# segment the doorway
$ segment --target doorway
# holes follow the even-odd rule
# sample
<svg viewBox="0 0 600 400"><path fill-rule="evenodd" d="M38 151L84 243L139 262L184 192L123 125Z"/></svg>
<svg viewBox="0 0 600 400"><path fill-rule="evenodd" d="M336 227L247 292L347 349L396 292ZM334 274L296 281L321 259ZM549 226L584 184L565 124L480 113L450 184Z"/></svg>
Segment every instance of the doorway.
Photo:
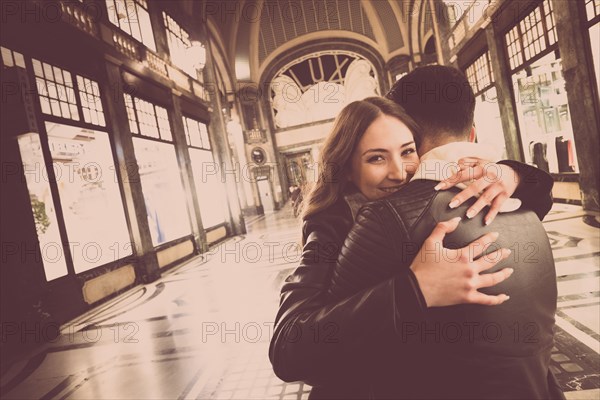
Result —
<svg viewBox="0 0 600 400"><path fill-rule="evenodd" d="M271 189L269 180L265 177L260 177L262 178L257 178L257 185L260 198L263 208L264 213L272 213L274 210L274 206L273 197Z"/></svg>

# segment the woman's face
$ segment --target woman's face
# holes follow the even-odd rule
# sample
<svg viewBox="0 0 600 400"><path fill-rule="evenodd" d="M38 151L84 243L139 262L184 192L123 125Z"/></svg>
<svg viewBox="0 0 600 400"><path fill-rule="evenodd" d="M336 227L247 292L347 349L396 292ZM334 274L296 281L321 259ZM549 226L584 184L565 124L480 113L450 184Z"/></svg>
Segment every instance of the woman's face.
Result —
<svg viewBox="0 0 600 400"><path fill-rule="evenodd" d="M416 170L419 160L416 151L413 135L406 125L393 116L381 115L367 129L351 156L351 164L350 179L363 194L370 200L376 200L388 196L396 191L409 180Z"/></svg>

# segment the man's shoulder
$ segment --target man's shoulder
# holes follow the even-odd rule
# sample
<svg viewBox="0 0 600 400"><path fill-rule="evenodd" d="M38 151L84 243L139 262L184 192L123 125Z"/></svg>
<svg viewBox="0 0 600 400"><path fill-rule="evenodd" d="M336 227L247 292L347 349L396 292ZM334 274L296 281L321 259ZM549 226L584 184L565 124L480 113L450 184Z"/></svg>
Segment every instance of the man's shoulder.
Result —
<svg viewBox="0 0 600 400"><path fill-rule="evenodd" d="M433 190L438 182L429 180L416 180L410 182L393 194L385 198L371 202L362 208L360 214L362 218L371 219L377 218L383 222L391 222L397 220L401 220L406 227L410 226L427 209L431 202L440 192ZM446 192L454 192L451 189Z"/></svg>
<svg viewBox="0 0 600 400"><path fill-rule="evenodd" d="M405 206L412 203L412 208L418 208L420 204L425 207L428 202L440 192L436 191L434 188L438 183L437 181L429 180L422 180L418 179L410 182L390 196L384 199L379 200L390 205L394 210Z"/></svg>

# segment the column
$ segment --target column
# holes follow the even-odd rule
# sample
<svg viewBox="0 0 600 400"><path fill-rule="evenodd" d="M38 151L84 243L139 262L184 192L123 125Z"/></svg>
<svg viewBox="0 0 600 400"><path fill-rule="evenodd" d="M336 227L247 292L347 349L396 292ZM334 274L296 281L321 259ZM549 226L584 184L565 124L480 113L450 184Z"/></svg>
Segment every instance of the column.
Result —
<svg viewBox="0 0 600 400"><path fill-rule="evenodd" d="M504 38L502 34L497 31L493 22L486 27L486 37L495 80L495 85L497 92L497 98L505 140L507 153L508 158L523 162L524 158L520 143L519 133L517 125L517 115L512 94L512 80L505 48Z"/></svg>
<svg viewBox="0 0 600 400"><path fill-rule="evenodd" d="M598 182L600 178L600 165L598 161L598 150L600 146L600 130L599 111L596 104L597 100L590 82L593 82L593 61L583 34L588 32L582 15L579 2L574 1L554 0L553 2L559 48L571 116L571 120L577 151L577 157L580 168L580 174L579 178L583 209L599 211L599 205Z"/></svg>
<svg viewBox="0 0 600 400"><path fill-rule="evenodd" d="M209 92L212 108L210 111L211 122L209 128L209 132L214 147L220 160L220 164L222 176L226 179L226 190L231 216L231 224L233 233L237 235L246 233L244 219L241 210L237 185L241 178L241 165L232 165L227 138L226 125L222 111L222 104L216 83ZM207 33L208 29L204 23L204 30L206 41L206 64L203 72L204 74L205 82L217 82L213 61L211 44Z"/></svg>
<svg viewBox="0 0 600 400"><path fill-rule="evenodd" d="M445 4L440 0L430 0L430 9L432 10L433 26L436 43L436 50L439 65L447 65L447 60L449 60L450 49L448 45L449 26L449 22Z"/></svg>
<svg viewBox="0 0 600 400"><path fill-rule="evenodd" d="M101 92L110 94L110 98L106 103L108 118L110 122L112 140L115 148L116 164L118 175L125 198L125 206L128 217L129 225L133 240L133 246L138 261L135 266L136 274L143 283L147 283L157 280L161 275L156 254L152 241L138 168L135 156L132 137L129 128L129 123L124 102L122 81L119 66L120 62L107 55L106 69L107 79L101 82Z"/></svg>
<svg viewBox="0 0 600 400"><path fill-rule="evenodd" d="M190 218L192 225L192 233L194 237L194 244L197 251L201 253L208 251L208 246L206 236L201 217L200 208L197 200L198 196L192 170L191 161L185 135L185 130L183 122L183 116L181 108L180 95L182 94L172 90L172 102L173 106L171 115L172 123L172 131L177 159L186 195L186 202L190 211ZM198 180L202 177L194 177Z"/></svg>

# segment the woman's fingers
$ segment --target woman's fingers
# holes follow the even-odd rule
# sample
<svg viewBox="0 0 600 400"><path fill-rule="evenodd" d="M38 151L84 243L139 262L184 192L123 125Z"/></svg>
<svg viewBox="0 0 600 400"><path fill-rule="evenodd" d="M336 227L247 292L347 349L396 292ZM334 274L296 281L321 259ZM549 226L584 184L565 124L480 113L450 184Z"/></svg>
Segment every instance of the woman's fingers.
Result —
<svg viewBox="0 0 600 400"><path fill-rule="evenodd" d="M455 196L453 198L450 202L449 205L450 208L455 208L459 206L464 202L470 198L478 195L479 191L476 186L472 184L468 186Z"/></svg>
<svg viewBox="0 0 600 400"><path fill-rule="evenodd" d="M480 292L475 292L470 299L469 303L485 305L492 306L501 304L510 299L510 297L505 294L493 295L487 295Z"/></svg>
<svg viewBox="0 0 600 400"><path fill-rule="evenodd" d="M483 177L483 168L479 167L475 167L471 168L467 167L464 169L460 169L456 172L436 185L434 189L437 190L443 190L448 189L460 183L467 183L479 178Z"/></svg>
<svg viewBox="0 0 600 400"><path fill-rule="evenodd" d="M429 245L431 244L442 243L443 240L446 234L453 232L458 226L459 222L461 219L459 216L450 220L439 222L434 228L432 232L424 243Z"/></svg>
<svg viewBox="0 0 600 400"><path fill-rule="evenodd" d="M488 186L482 194L471 207L470 206L466 213L467 218L472 218L479 213L482 209L491 204L500 196L504 193L502 188L498 185L493 184L493 185ZM480 188L476 188L477 191ZM474 184L469 186L474 186ZM489 185L489 183L486 184Z"/></svg>
<svg viewBox="0 0 600 400"><path fill-rule="evenodd" d="M507 193L502 193L496 197L493 201L489 211L488 212L484 220L485 225L489 225L495 218L499 212L503 203L508 199L510 198Z"/></svg>
<svg viewBox="0 0 600 400"><path fill-rule="evenodd" d="M478 199L477 207L474 209L473 205L469 211L473 210L474 213L468 213L467 215L470 219L477 214L482 208L491 203L493 199L503 192L501 185L494 184L489 180L484 177L482 177L471 183L451 200L449 204L449 208L455 208L457 207L472 197L477 197L481 192L482 194Z"/></svg>
<svg viewBox="0 0 600 400"><path fill-rule="evenodd" d="M471 157L466 157L458 160L458 171L440 182L434 189L437 190L447 189L454 186L459 183L468 182L481 178L484 174L484 170L483 165L490 162L479 158Z"/></svg>
<svg viewBox="0 0 600 400"><path fill-rule="evenodd" d="M462 248L453 250L443 247L443 240L446 234L455 230L460 220L459 216L451 220L438 223L424 243L410 267L417 280L428 307L437 307L469 303L492 305L500 304L508 299L506 295L491 296L478 292L478 288L494 286L508 278L513 271L509 267L497 272L481 275L481 272L491 268L510 254L510 249L500 249L485 255L473 261L490 247L500 235L494 231L484 235ZM427 255L433 255L433 260Z"/></svg>
<svg viewBox="0 0 600 400"><path fill-rule="evenodd" d="M498 250L491 252L481 257L473 263L475 270L480 273L489 269L493 267L498 263L503 260L509 257L511 253L511 249L503 248Z"/></svg>
<svg viewBox="0 0 600 400"><path fill-rule="evenodd" d="M505 268L501 270L494 273L485 274L481 275L481 274L477 277L475 285L478 288L484 288L494 286L502 282L512 275L515 269L509 268Z"/></svg>
<svg viewBox="0 0 600 400"><path fill-rule="evenodd" d="M470 243L466 246L462 248L457 250L461 255L463 260L467 262L472 262L474 258L475 258L482 254L494 241L498 239L499 234L496 232L489 232Z"/></svg>

